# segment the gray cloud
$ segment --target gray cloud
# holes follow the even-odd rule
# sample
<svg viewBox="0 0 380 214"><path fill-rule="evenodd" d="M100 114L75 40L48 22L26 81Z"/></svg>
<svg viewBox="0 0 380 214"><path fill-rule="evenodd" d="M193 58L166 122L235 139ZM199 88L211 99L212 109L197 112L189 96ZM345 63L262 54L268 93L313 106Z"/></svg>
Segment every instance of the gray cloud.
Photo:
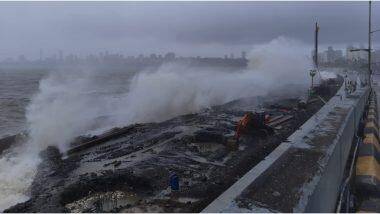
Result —
<svg viewBox="0 0 380 214"><path fill-rule="evenodd" d="M0 57L24 53L29 56L36 56L41 48L49 52L54 52L61 49L67 52L87 53L107 50L131 54L173 50L183 54L224 54L223 51L236 51L240 49L249 49L251 45L269 41L281 35L298 39L311 44L313 38L312 34L314 21L319 21L321 28L321 42L326 45L331 44L345 45L366 42L368 3L364 2L0 2L0 40L1 46ZM379 3L373 2L374 26L380 27ZM374 42L379 41L380 35L374 35Z"/></svg>

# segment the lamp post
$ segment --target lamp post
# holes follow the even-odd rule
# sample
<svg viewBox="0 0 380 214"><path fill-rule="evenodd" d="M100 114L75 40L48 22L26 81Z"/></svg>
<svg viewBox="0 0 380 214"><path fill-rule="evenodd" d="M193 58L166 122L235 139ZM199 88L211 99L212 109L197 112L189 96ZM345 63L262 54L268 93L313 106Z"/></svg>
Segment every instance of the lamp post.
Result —
<svg viewBox="0 0 380 214"><path fill-rule="evenodd" d="M309 74L311 77L311 86L309 90L309 97L313 94L314 86L314 77L316 74L318 70L318 37L319 27L317 21L315 24L315 28L314 47L314 54L313 59L314 65L314 69L311 69Z"/></svg>
<svg viewBox="0 0 380 214"><path fill-rule="evenodd" d="M372 32L371 27L371 7L372 3L371 0L369 2L369 13L368 30L368 63L369 79L369 85L371 88L371 77L372 73L371 66L371 36Z"/></svg>
<svg viewBox="0 0 380 214"><path fill-rule="evenodd" d="M351 49L350 52L361 51L367 51L368 53L368 78L370 88L371 86L371 77L372 73L371 64L371 50L372 52L371 43L371 35L376 32L380 31L380 29L372 31L371 26L371 9L372 3L373 2L369 1L369 11L368 28L368 48L366 49Z"/></svg>

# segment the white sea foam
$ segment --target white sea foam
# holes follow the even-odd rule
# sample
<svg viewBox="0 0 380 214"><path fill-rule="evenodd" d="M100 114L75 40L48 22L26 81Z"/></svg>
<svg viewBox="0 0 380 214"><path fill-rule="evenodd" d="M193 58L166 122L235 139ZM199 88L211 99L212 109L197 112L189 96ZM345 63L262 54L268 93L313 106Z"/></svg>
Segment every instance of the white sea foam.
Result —
<svg viewBox="0 0 380 214"><path fill-rule="evenodd" d="M83 134L138 122L161 121L182 114L195 112L213 105L221 104L241 97L261 95L265 96L268 92L279 91L287 93L287 85L296 84L305 87L308 83L308 70L311 64L306 56L309 49L303 44L291 39L280 37L266 44L254 46L249 55L249 68L234 72L219 71L215 69L209 69L195 68L180 64L165 64L155 71L143 72L136 75L131 79L125 79L126 90L121 90L114 94L115 85L104 80L111 78L121 79L111 72L106 74L86 69L78 71L63 70L52 72L45 78L40 81L39 90L28 107L26 114L30 140L25 144L29 146L15 148L12 152L0 158L0 210L27 199L26 192L36 172L36 168L39 161L37 153L50 145L54 145L64 152L68 147L68 143L76 137Z"/></svg>

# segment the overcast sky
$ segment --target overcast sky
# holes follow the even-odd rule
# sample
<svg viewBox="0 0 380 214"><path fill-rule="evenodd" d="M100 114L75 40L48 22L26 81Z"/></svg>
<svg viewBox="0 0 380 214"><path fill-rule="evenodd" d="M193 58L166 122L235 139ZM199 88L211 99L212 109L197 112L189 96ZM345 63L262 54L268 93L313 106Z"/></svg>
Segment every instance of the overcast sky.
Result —
<svg viewBox="0 0 380 214"><path fill-rule="evenodd" d="M368 18L368 2L0 2L0 58L24 54L30 58L37 58L42 48L45 56L63 50L64 54L73 53L84 55L90 53L97 53L107 50L128 55L156 53L162 53L173 50L180 55L205 55L222 56L226 53L234 52L238 54L241 50L249 50L252 45L267 42L281 35L297 39L311 45L313 41L313 32L314 22L318 20L320 24L320 41L324 46L332 44L341 47L351 44L366 44L367 40ZM373 28L380 28L380 2L373 2ZM380 40L380 32L373 37L375 44Z"/></svg>

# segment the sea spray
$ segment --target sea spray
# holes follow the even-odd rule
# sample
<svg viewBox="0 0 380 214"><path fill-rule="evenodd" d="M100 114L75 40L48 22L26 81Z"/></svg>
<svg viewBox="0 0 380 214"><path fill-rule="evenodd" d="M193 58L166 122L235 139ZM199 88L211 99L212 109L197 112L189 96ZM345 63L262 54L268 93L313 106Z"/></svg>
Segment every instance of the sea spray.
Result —
<svg viewBox="0 0 380 214"><path fill-rule="evenodd" d="M165 120L178 115L195 112L205 108L248 96L263 96L276 91L288 93L288 84L298 85L302 90L306 89L308 82L308 70L311 64L306 57L309 49L302 43L284 37L280 37L266 44L254 46L249 55L249 65L247 69L232 72L220 71L216 69L197 68L175 63L164 64L155 71L149 71L141 72L132 77L110 71L104 72L88 69L54 71L40 82L38 93L33 97L27 109L26 117L28 122L29 140L24 148L16 148L8 156L0 158L0 185L4 184L8 186L0 188L1 209L26 199L26 192L33 179L39 159L38 153L50 145L57 146L62 152L66 151L70 143L75 137L88 133L98 133L116 126L124 126L138 122L153 122ZM11 182L7 170L11 171L13 176L20 179L16 182Z"/></svg>
<svg viewBox="0 0 380 214"><path fill-rule="evenodd" d="M201 109L220 104L236 99L249 96L264 96L269 92L278 90L286 92L286 85L295 84L305 87L308 83L308 70L310 64L305 55L306 47L301 43L284 37L280 37L267 44L254 46L250 54L249 67L241 71L231 72L220 71L216 69L193 67L181 64L173 63L164 64L155 71L140 72L131 79L125 79L119 86L128 86L123 90L115 91L115 85L112 79L119 80L119 74L111 72L102 72L91 70L62 70L53 72L45 79L41 80L39 90L28 107L26 116L28 121L30 138L33 144L42 149L49 145L54 145L59 147L61 151L66 151L69 142L79 135L98 130L102 130L116 126L123 126L138 122L158 122L178 115L196 112Z"/></svg>
<svg viewBox="0 0 380 214"><path fill-rule="evenodd" d="M22 144L9 150L4 152L0 158L0 212L12 205L22 202L28 199L29 188L31 184L36 173L37 166L40 161L38 155L39 149L33 148L32 149L31 145Z"/></svg>

